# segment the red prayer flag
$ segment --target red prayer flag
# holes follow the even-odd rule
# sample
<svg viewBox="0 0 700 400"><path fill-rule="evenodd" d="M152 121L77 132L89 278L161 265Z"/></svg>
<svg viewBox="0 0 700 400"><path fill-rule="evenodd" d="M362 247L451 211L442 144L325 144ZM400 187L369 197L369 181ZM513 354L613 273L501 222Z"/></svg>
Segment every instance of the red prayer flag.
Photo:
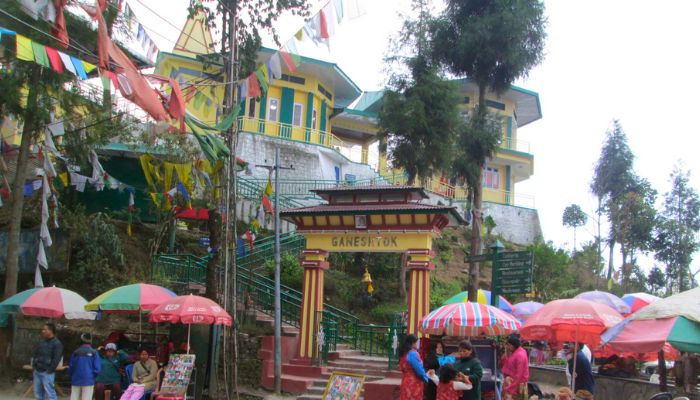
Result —
<svg viewBox="0 0 700 400"><path fill-rule="evenodd" d="M260 97L262 93L260 88L259 83L255 74L250 74L247 79L248 81L248 85L249 97Z"/></svg>
<svg viewBox="0 0 700 400"><path fill-rule="evenodd" d="M248 229L245 233L246 238L248 242L250 250L253 250L254 246L254 242L252 232L249 230Z"/></svg>
<svg viewBox="0 0 700 400"><path fill-rule="evenodd" d="M279 51L279 53L285 65L290 72L295 72L297 67L290 53L288 52L283 51Z"/></svg>
<svg viewBox="0 0 700 400"><path fill-rule="evenodd" d="M51 30L51 32L56 38L61 45L65 48L67 48L69 43L69 38L66 26L66 23L64 13L64 7L66 6L67 0L53 0L53 4L55 8L56 12L56 16L54 24Z"/></svg>
<svg viewBox="0 0 700 400"><path fill-rule="evenodd" d="M274 210L268 196L266 195L265 194L262 198L262 202L263 206L270 214L274 214Z"/></svg>
<svg viewBox="0 0 700 400"><path fill-rule="evenodd" d="M171 94L169 102L169 112L172 118L179 120L180 124L180 132L185 132L184 115L185 117L185 104L180 86L177 80L170 78L169 81L172 88Z"/></svg>
<svg viewBox="0 0 700 400"><path fill-rule="evenodd" d="M109 72L109 78L116 90L119 90L119 85L117 77L115 73L110 71Z"/></svg>
<svg viewBox="0 0 700 400"><path fill-rule="evenodd" d="M319 14L320 18L320 37L326 39L330 38L326 16L323 10L320 10Z"/></svg>
<svg viewBox="0 0 700 400"><path fill-rule="evenodd" d="M63 64L57 50L47 46L44 46L51 65L54 70L59 73L63 73L64 69Z"/></svg>

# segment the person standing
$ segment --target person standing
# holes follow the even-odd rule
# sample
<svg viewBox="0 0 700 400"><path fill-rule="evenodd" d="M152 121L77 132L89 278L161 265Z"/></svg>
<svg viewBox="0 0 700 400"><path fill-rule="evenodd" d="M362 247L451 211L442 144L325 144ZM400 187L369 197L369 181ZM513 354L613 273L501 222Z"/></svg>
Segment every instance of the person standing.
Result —
<svg viewBox="0 0 700 400"><path fill-rule="evenodd" d="M425 383L428 382L428 376L423 366L421 358L417 351L418 343L418 338L413 334L409 334L405 338L399 350L399 368L402 373L402 379L400 389L400 400L423 400L424 388Z"/></svg>
<svg viewBox="0 0 700 400"><path fill-rule="evenodd" d="M134 363L132 377L133 382L122 395L120 400L138 400L142 398L145 392L156 390L156 379L158 370L158 366L155 360L150 359L149 354L144 348L139 353L139 361Z"/></svg>
<svg viewBox="0 0 700 400"><path fill-rule="evenodd" d="M71 379L71 400L91 400L94 392L95 379L101 371L101 364L99 354L92 346L92 337L90 333L84 333L80 336L81 344L72 354L69 363L69 372Z"/></svg>
<svg viewBox="0 0 700 400"><path fill-rule="evenodd" d="M522 347L519 337L512 335L506 339L506 349L509 355L504 358L502 370L504 377L504 391L505 395L504 400L511 400L527 398L527 386L529 378L529 364L527 352Z"/></svg>
<svg viewBox="0 0 700 400"><path fill-rule="evenodd" d="M595 383L589 358L576 344L571 352L576 351L576 353L568 361L568 365L567 370L571 375L574 382L574 394L578 397L589 399L593 399L595 388ZM574 362L576 362L575 371L574 370Z"/></svg>
<svg viewBox="0 0 700 400"><path fill-rule="evenodd" d="M62 359L63 353L63 345L58 339L55 334L56 330L55 325L51 323L47 323L42 326L41 331L42 340L36 346L33 353L32 365L33 371L33 381L35 398L39 400L44 400L45 394L49 400L53 400L57 399L54 383L55 379L55 371Z"/></svg>
<svg viewBox="0 0 700 400"><path fill-rule="evenodd" d="M462 395L462 391L471 389L472 385L469 381L467 376L460 373L454 368L453 364L449 363L444 365L440 372L439 377L433 372L429 373L429 377L437 386L437 391L436 400L458 400Z"/></svg>
<svg viewBox="0 0 700 400"><path fill-rule="evenodd" d="M462 400L481 400L481 379L483 375L483 369L481 364L474 352L474 349L472 345L469 341L461 341L458 346L458 352L459 358L454 367L460 372L468 377L468 381L472 384L472 389L463 391Z"/></svg>
<svg viewBox="0 0 700 400"><path fill-rule="evenodd" d="M104 396L105 390L111 390L111 398L119 398L121 395L121 378L123 365L127 358L126 354L122 352L118 352L116 344L112 343L107 343L104 348L104 357L100 357L101 365L101 370L96 378L95 389L95 398L98 400L103 400Z"/></svg>

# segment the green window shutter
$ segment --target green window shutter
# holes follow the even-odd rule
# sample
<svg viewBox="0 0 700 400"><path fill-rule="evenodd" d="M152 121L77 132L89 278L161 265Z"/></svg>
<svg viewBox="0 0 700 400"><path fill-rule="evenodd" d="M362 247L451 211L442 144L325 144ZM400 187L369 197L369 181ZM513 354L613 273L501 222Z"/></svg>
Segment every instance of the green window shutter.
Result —
<svg viewBox="0 0 700 400"><path fill-rule="evenodd" d="M280 122L284 124L292 124L292 120L294 99L294 90L290 88L282 88L281 107Z"/></svg>
<svg viewBox="0 0 700 400"><path fill-rule="evenodd" d="M506 204L512 204L513 195L511 187L511 166L507 165L505 169L505 186L506 196L505 200ZM511 119L509 117L509 123Z"/></svg>
<svg viewBox="0 0 700 400"><path fill-rule="evenodd" d="M260 121L259 126L259 133L264 133L265 129L265 125L264 121L266 117L266 113L268 105L267 104L267 97L264 93L260 98L259 107L259 117Z"/></svg>
<svg viewBox="0 0 700 400"><path fill-rule="evenodd" d="M313 93L309 92L307 97L306 114L306 120L305 127L307 128L305 132L305 142L309 142L311 138L311 134L310 130L312 122L312 116L313 102L314 98Z"/></svg>
<svg viewBox="0 0 700 400"><path fill-rule="evenodd" d="M326 101L324 100L321 105L320 119L320 123L319 126L321 131L325 131L326 129Z"/></svg>

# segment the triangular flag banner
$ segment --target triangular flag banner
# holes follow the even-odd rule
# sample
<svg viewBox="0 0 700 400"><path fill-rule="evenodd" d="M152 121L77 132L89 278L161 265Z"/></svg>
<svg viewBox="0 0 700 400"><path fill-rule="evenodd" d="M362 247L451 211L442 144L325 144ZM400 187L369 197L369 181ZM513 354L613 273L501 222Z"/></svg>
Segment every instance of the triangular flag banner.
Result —
<svg viewBox="0 0 700 400"><path fill-rule="evenodd" d="M35 61L32 43L34 43L30 39L22 35L18 34L16 36L16 57L21 60L30 61Z"/></svg>
<svg viewBox="0 0 700 400"><path fill-rule="evenodd" d="M262 202L259 207L257 215L257 219L259 222L260 226L264 228L265 226L265 213Z"/></svg>
<svg viewBox="0 0 700 400"><path fill-rule="evenodd" d="M273 189L270 176L269 178L268 176L268 181L264 190L264 195L268 196L272 195L273 191Z"/></svg>
<svg viewBox="0 0 700 400"><path fill-rule="evenodd" d="M45 251L43 242L39 240L38 244L37 261L37 266L41 266L45 269L48 269L48 263Z"/></svg>
<svg viewBox="0 0 700 400"><path fill-rule="evenodd" d="M254 246L254 240L252 232L249 230L248 229L245 233L246 238L248 242L250 250L252 251Z"/></svg>
<svg viewBox="0 0 700 400"><path fill-rule="evenodd" d="M255 75L256 74L250 74L247 80L248 82L248 88L249 96L252 97L260 97L262 93L257 79Z"/></svg>
<svg viewBox="0 0 700 400"><path fill-rule="evenodd" d="M86 73L89 73L93 71L96 67L96 66L92 64L85 61L81 60L81 63Z"/></svg>
<svg viewBox="0 0 700 400"><path fill-rule="evenodd" d="M45 286L44 285L39 265L37 265L35 270L34 287L37 288L42 288Z"/></svg>
<svg viewBox="0 0 700 400"><path fill-rule="evenodd" d="M82 79L87 79L87 75L82 63L82 60L80 60L74 57L70 56L71 61L73 65L77 76Z"/></svg>

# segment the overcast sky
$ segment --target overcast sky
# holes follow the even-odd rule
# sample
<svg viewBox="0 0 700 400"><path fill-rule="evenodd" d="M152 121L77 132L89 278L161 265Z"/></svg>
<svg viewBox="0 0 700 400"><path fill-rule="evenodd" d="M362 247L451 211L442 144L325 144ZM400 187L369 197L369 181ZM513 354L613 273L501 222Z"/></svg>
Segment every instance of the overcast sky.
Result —
<svg viewBox="0 0 700 400"><path fill-rule="evenodd" d="M700 128L694 121L700 84L695 77L700 59L698 50L700 2L693 0L675 0L662 3L643 0L560 0L545 2L549 21L545 62L531 71L529 78L516 83L540 94L543 118L519 130L519 139L530 142L535 159L535 174L531 179L516 186L516 192L534 195L545 238L560 246L571 247L573 234L561 224L562 213L567 204L578 203L588 214L594 214L596 203L588 191L594 164L599 156L605 133L614 117L620 120L636 158L634 166L639 175L648 179L659 192L659 201L669 188L668 176L679 159L692 173L691 182L695 188L700 187L700 160L697 156ZM367 14L356 20L343 22L331 39L331 51L317 50L308 55L336 62L364 90L380 90L384 81L382 57L387 48L388 36L398 31L402 22L396 14L409 10L410 0L372 1L363 0ZM136 0L127 0L146 27L154 32L151 36L161 49L169 51L180 32L147 10ZM150 0L146 3L178 28L185 23L187 0ZM301 26L302 20L287 18L278 25L280 35L285 41ZM589 225L579 230L578 243L591 240L596 230L591 219ZM653 258L641 260L645 269L652 268Z"/></svg>

